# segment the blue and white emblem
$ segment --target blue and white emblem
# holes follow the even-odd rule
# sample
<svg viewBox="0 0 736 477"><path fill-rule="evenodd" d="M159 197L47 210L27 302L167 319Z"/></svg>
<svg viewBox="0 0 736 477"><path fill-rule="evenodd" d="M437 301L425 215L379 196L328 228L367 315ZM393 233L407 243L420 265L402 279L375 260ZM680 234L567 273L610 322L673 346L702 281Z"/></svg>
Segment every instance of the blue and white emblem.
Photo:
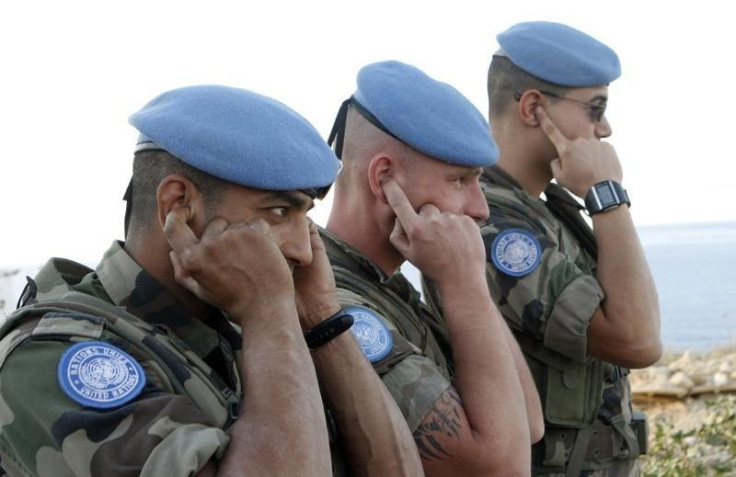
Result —
<svg viewBox="0 0 736 477"><path fill-rule="evenodd" d="M494 240L491 246L490 255L494 264L499 270L508 275L516 277L524 276L530 273L537 268L541 260L541 247L539 242L533 234L526 230L520 229L509 229L501 232Z"/></svg>
<svg viewBox="0 0 736 477"><path fill-rule="evenodd" d="M391 333L389 329L379 316L373 311L367 308L359 306L347 307L346 312L353 316L354 320L351 331L366 357L371 363L375 363L386 357L390 352L393 347L393 341Z"/></svg>
<svg viewBox="0 0 736 477"><path fill-rule="evenodd" d="M63 354L58 366L58 377L61 387L69 397L83 406L100 409L108 409L123 405L138 396L145 384L146 379L141 365L131 356L119 348L104 342L94 341L76 343Z"/></svg>

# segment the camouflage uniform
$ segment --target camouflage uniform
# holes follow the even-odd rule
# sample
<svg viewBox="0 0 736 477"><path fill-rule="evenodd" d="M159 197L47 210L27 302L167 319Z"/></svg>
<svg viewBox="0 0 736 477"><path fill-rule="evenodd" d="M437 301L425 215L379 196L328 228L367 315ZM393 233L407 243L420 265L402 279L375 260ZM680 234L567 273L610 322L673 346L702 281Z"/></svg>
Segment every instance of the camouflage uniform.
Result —
<svg viewBox="0 0 736 477"><path fill-rule="evenodd" d="M450 387L451 371L444 356L443 346L448 349L446 343L438 343L429 326L437 326L438 320L428 307L421 302L420 295L399 271L390 277L356 250L324 230L320 230L335 276L339 302L345 307L356 305L373 310L390 329L393 339L393 346L388 356L372 364L397 403L407 422L411 431L415 431L436 402Z"/></svg>
<svg viewBox="0 0 736 477"><path fill-rule="evenodd" d="M4 469L12 475L62 476L69 475L193 475L209 460L223 456L229 442L228 428L239 415L243 393L240 379L241 337L219 311L214 310L206 323L196 318L123 250L122 244L115 242L94 272L71 261L52 259L37 276L38 293L3 323L0 332L0 452ZM145 386L136 398L116 408L99 409L82 406L65 395L57 375L60 359L73 344L90 340L109 343L127 353L139 363L145 373Z"/></svg>
<svg viewBox="0 0 736 477"><path fill-rule="evenodd" d="M627 370L587 356L587 330L590 320L606 295L596 279L596 251L592 234L580 215L580 205L554 183L547 191L548 202L531 197L508 175L496 166L484 170L481 182L490 210L490 219L481 231L487 248L489 286L494 300L517 338L536 382L544 409L546 430L544 439L533 447L533 462L535 473L548 474L558 473L575 458L582 463L583 474L606 475L636 475L636 457L645 441L644 432L637 433L631 428L632 414ZM537 264L515 276L504 272L492 261L494 240L501 234L512 229L523 231L536 239L541 251ZM552 204L561 204L569 213L551 212L561 210ZM594 244L586 250L582 242Z"/></svg>

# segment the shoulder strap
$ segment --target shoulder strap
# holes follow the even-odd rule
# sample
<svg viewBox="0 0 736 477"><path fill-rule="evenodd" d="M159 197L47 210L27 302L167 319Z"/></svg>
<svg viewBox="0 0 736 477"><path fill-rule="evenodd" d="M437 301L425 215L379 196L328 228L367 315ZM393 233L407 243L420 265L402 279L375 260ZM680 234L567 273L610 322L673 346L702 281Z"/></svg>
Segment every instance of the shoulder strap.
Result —
<svg viewBox="0 0 736 477"><path fill-rule="evenodd" d="M565 189L551 182L545 190L545 194L547 198L546 205L550 212L564 224L565 224L581 245L596 261L597 259L597 246L596 241L591 229L579 213L583 208Z"/></svg>

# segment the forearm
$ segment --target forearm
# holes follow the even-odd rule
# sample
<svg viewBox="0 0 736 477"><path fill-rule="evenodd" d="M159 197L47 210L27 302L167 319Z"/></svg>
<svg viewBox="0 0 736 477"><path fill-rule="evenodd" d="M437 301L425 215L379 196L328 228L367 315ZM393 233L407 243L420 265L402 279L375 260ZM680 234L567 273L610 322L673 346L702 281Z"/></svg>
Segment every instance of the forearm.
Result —
<svg viewBox="0 0 736 477"><path fill-rule="evenodd" d="M417 450L404 418L378 376L362 353L351 333L346 332L317 349L312 355L324 394L334 415L351 468L351 475L362 476L419 476L423 473Z"/></svg>
<svg viewBox="0 0 736 477"><path fill-rule="evenodd" d="M260 310L248 310L254 315L243 321L243 348L241 372L244 392L243 410L231 430L231 442L218 470L221 475L295 475L324 476L330 475L331 461L324 413L315 371L306 346L293 301L285 300L264 304Z"/></svg>
<svg viewBox="0 0 736 477"><path fill-rule="evenodd" d="M504 330L506 326L492 301L484 280L476 280L471 283L454 280L448 280L438 284L442 301L443 312L448 326L456 370L455 387L459 394L470 431L471 443L465 443L466 458L481 460L484 466L490 465L513 474L515 468L520 472L527 468L531 444L528 418L520 376Z"/></svg>
<svg viewBox="0 0 736 477"><path fill-rule="evenodd" d="M530 439L533 444L538 441L543 437L545 428L544 423L544 418L539 395L537 388L527 364L526 360L508 326L504 326L503 330L514 361L524 395L526 409L526 413L529 424Z"/></svg>
<svg viewBox="0 0 736 477"><path fill-rule="evenodd" d="M610 324L610 328L615 329L614 339L621 341L620 345L632 348L632 352L640 353L649 359L656 360L661 352L660 337L659 308L656 288L635 229L628 207L622 206L616 209L593 216L594 231L598 248L598 265L597 278L605 293L606 297L601 306L606 319Z"/></svg>

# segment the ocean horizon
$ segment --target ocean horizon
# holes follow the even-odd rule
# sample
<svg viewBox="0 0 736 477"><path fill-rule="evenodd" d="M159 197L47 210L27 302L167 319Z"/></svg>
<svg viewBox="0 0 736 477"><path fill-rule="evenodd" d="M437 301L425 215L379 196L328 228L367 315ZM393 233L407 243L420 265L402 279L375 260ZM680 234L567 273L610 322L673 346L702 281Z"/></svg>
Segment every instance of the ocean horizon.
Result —
<svg viewBox="0 0 736 477"><path fill-rule="evenodd" d="M736 344L736 222L707 223L640 226L637 229L658 290L661 316L661 335L665 351L678 352L688 350L704 352L712 349ZM25 275L33 276L42 264L18 267L0 267L0 318L12 311L26 282ZM419 282L419 275L416 269L408 263L401 269L416 286Z"/></svg>

